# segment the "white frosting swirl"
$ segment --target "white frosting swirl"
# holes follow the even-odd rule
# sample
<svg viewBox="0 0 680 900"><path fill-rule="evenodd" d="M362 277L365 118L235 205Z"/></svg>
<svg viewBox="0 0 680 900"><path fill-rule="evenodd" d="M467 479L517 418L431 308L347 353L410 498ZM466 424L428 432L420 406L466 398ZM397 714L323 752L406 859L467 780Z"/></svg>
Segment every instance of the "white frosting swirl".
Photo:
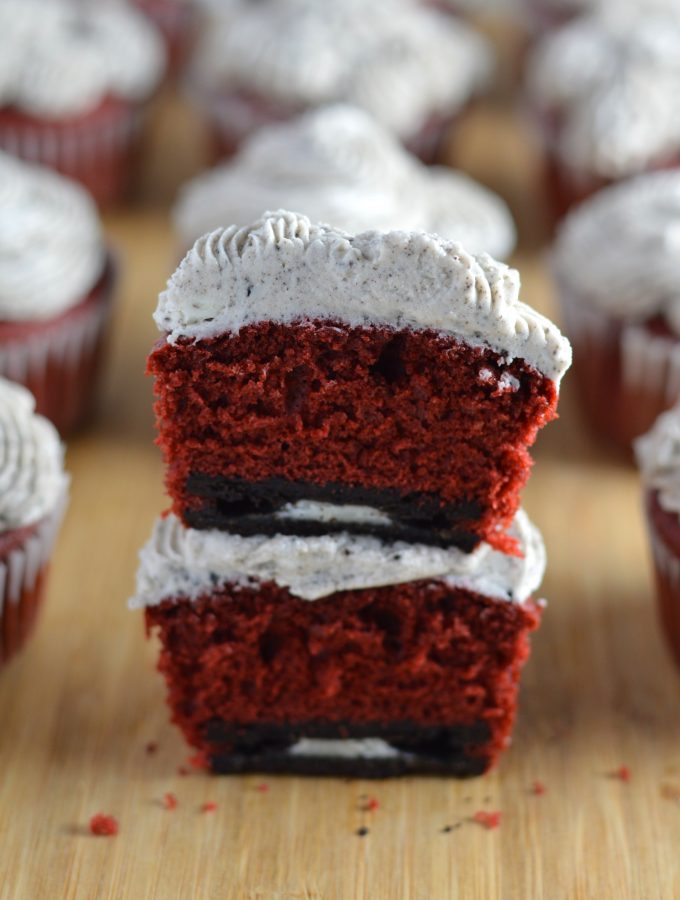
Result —
<svg viewBox="0 0 680 900"><path fill-rule="evenodd" d="M129 602L132 608L154 605L171 598L181 597L193 600L221 585L230 584L246 587L272 581L295 596L311 601L345 590L358 590L422 580L436 580L506 602L525 603L540 585L545 569L545 549L540 534L523 511L518 511L510 532L519 542L524 557L509 556L481 543L471 555L454 548L441 548L402 542L388 544L376 538L342 533L311 537L283 535L242 537L215 530L197 530L184 527L174 514L157 520L150 540L141 551L135 596Z"/></svg>
<svg viewBox="0 0 680 900"><path fill-rule="evenodd" d="M219 16L204 32L202 44L198 48L192 80L210 92L244 88L293 106L314 106L342 100L365 108L377 119L401 136L413 135L432 114L456 112L489 76L492 55L486 41L465 24L406 0L335 0L331 3L314 0L260 0L257 4L243 0L236 10L231 3L225 16Z"/></svg>
<svg viewBox="0 0 680 900"><path fill-rule="evenodd" d="M284 208L301 210L313 220L326 222L356 234L370 228L379 230L420 229L459 241L472 252L487 252L497 258L505 258L513 249L516 235L512 217L503 200L462 173L445 168L426 167L405 151L398 140L365 112L351 106L338 105L318 108L286 123L266 127L252 135L234 160L194 179L183 190L175 210L175 222L185 246L190 246L199 236L226 224L246 225L266 209Z"/></svg>
<svg viewBox="0 0 680 900"><path fill-rule="evenodd" d="M63 450L57 431L48 420L34 412L35 404L33 396L24 387L0 378L0 531L6 531L35 524L55 509L68 484L68 478L63 469Z"/></svg>
<svg viewBox="0 0 680 900"><path fill-rule="evenodd" d="M165 53L162 41L154 28L141 13L122 3L84 3L73 0L1 0L0 5L0 106L14 106L27 113L44 118L56 118L87 113L109 95L138 102L147 99L161 79L165 64Z"/></svg>
<svg viewBox="0 0 680 900"><path fill-rule="evenodd" d="M680 405L660 415L654 425L648 433L636 439L633 445L643 481L648 489L657 491L660 506L669 513L680 514Z"/></svg>
<svg viewBox="0 0 680 900"><path fill-rule="evenodd" d="M16 158L0 152L0 321L16 321L52 318L83 299L95 284L103 271L106 253L95 205L85 190L77 184L48 169L28 164Z"/></svg>
<svg viewBox="0 0 680 900"><path fill-rule="evenodd" d="M680 170L646 174L601 191L569 214L560 227L553 255L554 267L558 281L572 293L612 315L630 321L640 321L661 313L676 333L680 336Z"/></svg>
<svg viewBox="0 0 680 900"><path fill-rule="evenodd" d="M625 7L606 8L602 13L578 19L543 40L537 49L529 67L529 88L539 106L560 118L556 149L566 164L580 172L592 173L605 178L620 178L665 161L680 153L680 113L676 102L680 87L680 11L665 11L653 3L642 11Z"/></svg>
<svg viewBox="0 0 680 900"><path fill-rule="evenodd" d="M474 345L485 345L510 358L520 357L558 383L571 361L571 347L553 323L519 300L519 273L485 254L472 257L459 244L420 232L368 232L354 237L328 226L312 224L306 217L284 211L266 214L249 227L220 229L198 240L169 281L153 318L172 344L181 338L199 340L238 330L246 324L268 320L290 322L308 319L337 319L353 327L380 324L395 328L431 329L456 336Z"/></svg>

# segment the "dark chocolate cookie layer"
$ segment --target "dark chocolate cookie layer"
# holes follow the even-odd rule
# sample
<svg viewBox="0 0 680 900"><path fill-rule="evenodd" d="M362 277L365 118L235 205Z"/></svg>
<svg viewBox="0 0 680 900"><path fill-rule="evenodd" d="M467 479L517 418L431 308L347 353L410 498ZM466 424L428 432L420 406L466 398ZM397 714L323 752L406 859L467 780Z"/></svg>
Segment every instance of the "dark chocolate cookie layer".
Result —
<svg viewBox="0 0 680 900"><path fill-rule="evenodd" d="M243 535L280 533L307 536L344 531L356 534L368 534L390 542L401 541L439 546L455 546L467 552L473 550L480 540L477 535L460 527L460 523L477 520L482 510L475 501L443 504L440 497L424 493L403 494L395 489L380 489L334 483L291 482L281 478L272 478L256 482L192 473L185 484L187 492L201 499L201 505L185 510L184 521L188 526L199 529L215 528ZM333 521L279 517L274 514L287 504L302 500L372 507L389 517L392 522L384 525L347 522L340 519Z"/></svg>

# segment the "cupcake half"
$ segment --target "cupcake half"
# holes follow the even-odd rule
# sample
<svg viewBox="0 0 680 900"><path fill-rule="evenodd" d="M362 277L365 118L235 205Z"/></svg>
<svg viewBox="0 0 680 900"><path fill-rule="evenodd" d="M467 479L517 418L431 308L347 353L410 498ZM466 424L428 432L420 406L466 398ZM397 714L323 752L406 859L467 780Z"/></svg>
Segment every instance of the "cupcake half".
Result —
<svg viewBox="0 0 680 900"><path fill-rule="evenodd" d="M659 414L680 399L680 171L652 173L604 190L572 212L559 230L553 256L553 267L566 327L573 344L575 375L584 411L594 432L628 449L633 438L647 430Z"/></svg>
<svg viewBox="0 0 680 900"><path fill-rule="evenodd" d="M68 478L64 472L62 447L56 430L48 421L34 412L34 401L27 389L0 378L0 666L5 664L21 647L32 630L43 596L48 565L55 540L67 502Z"/></svg>
<svg viewBox="0 0 680 900"><path fill-rule="evenodd" d="M426 162L434 161L448 128L489 76L492 56L485 40L464 24L408 0L383 0L379 3L367 3L362 0L336 0L332 3L320 3L315 0L263 0L256 2L227 3L225 11L214 16L199 42L189 83L190 94L213 126L217 155L231 155L248 135L265 124L288 119L312 107L334 102L347 102L365 109Z"/></svg>
<svg viewBox="0 0 680 900"><path fill-rule="evenodd" d="M128 187L137 153L144 110L161 79L166 65L162 41L155 28L139 13L122 3L85 4L60 0L3 0L0 6L0 148L22 158L44 164L83 183L101 205L121 199Z"/></svg>
<svg viewBox="0 0 680 900"><path fill-rule="evenodd" d="M676 661L680 666L680 407L676 407L659 417L650 432L636 441L635 448L645 494L645 509L654 562L659 615L666 639Z"/></svg>
<svg viewBox="0 0 680 900"><path fill-rule="evenodd" d="M0 375L27 386L36 397L38 411L52 420L62 434L67 434L83 423L92 407L112 301L114 282L114 266L105 246L95 206L81 186L43 167L29 165L9 155L0 153Z"/></svg>
<svg viewBox="0 0 680 900"><path fill-rule="evenodd" d="M422 230L460 241L473 252L486 252L504 260L515 246L515 227L509 210L500 198L465 175L442 167L426 167L402 148L397 138L367 113L355 107L336 105L311 111L291 121L267 127L250 137L234 159L193 180L183 189L173 216L183 252L199 237L225 224L246 225L268 208L300 208L313 220L326 222L351 233L373 230Z"/></svg>

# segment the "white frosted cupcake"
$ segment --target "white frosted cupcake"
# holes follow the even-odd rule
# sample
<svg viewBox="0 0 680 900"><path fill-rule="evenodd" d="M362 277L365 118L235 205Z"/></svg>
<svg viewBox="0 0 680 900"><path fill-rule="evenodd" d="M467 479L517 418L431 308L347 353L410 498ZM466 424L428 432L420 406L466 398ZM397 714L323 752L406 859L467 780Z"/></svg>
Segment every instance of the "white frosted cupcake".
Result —
<svg viewBox="0 0 680 900"><path fill-rule="evenodd" d="M145 17L124 3L79 3L74 0L1 0L0 5L0 148L30 161L41 162L84 184L102 205L120 199L127 189L137 151L144 108L161 80L166 63L162 39Z"/></svg>
<svg viewBox="0 0 680 900"><path fill-rule="evenodd" d="M332 3L320 3L315 0L245 0L227 4L226 12L213 18L200 40L188 87L194 100L203 109L214 129L217 154L224 156L235 151L245 137L264 124L287 119L307 109L334 102L347 102L365 109L427 162L434 160L450 124L489 77L492 63L490 48L484 39L464 24L408 0L381 0L367 4L364 0L336 0Z"/></svg>
<svg viewBox="0 0 680 900"><path fill-rule="evenodd" d="M111 305L114 282L113 264L106 250L95 205L82 187L44 167L30 165L0 152L0 374L25 385L36 395L38 410L53 421L64 435L82 423L92 404Z"/></svg>
<svg viewBox="0 0 680 900"><path fill-rule="evenodd" d="M42 599L48 565L67 500L68 478L63 469L63 451L57 432L47 420L35 414L33 398L26 389L0 378L0 667L21 647L31 631Z"/></svg>
<svg viewBox="0 0 680 900"><path fill-rule="evenodd" d="M584 410L594 431L629 449L631 440L648 429L661 412L680 400L680 171L650 173L603 190L569 214L559 229L553 255L554 272L566 327L574 349L574 368Z"/></svg>
<svg viewBox="0 0 680 900"><path fill-rule="evenodd" d="M557 217L602 186L649 170L674 167L680 163L680 118L673 113L680 88L680 7L673 12L664 11L653 2L642 11L627 4L579 19L541 40L530 61L528 73L529 99L545 143L548 174L547 192Z"/></svg>
<svg viewBox="0 0 680 900"><path fill-rule="evenodd" d="M199 236L225 224L245 225L270 208L291 208L301 210L313 220L326 222L351 233L373 230L421 230L459 241L474 253L486 252L504 260L515 246L515 227L509 210L500 198L465 175L445 168L426 167L405 151L395 136L362 110L340 104L311 111L287 123L267 126L247 140L235 158L185 185L174 211L175 226L184 252Z"/></svg>

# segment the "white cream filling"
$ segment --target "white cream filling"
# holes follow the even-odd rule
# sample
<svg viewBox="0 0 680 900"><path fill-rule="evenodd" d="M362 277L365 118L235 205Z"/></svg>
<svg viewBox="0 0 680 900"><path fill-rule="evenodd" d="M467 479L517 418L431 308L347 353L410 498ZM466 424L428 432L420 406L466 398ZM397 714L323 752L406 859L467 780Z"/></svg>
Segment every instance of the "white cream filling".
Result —
<svg viewBox="0 0 680 900"><path fill-rule="evenodd" d="M257 218L264 209L283 208L301 210L313 221L327 222L340 229L356 234L368 229L385 230L421 230L459 241L471 252L484 252L504 260L513 249L516 236L512 215L503 200L462 173L445 168L426 167L404 150L399 140L364 111L344 104L317 108L290 121L259 129L244 145L236 158L192 180L183 188L174 212L175 225L184 247L190 247L198 237L225 225L245 225Z"/></svg>
<svg viewBox="0 0 680 900"><path fill-rule="evenodd" d="M355 237L326 225L313 224L307 217L286 211L270 212L248 227L219 229L197 241L161 293L154 319L171 344L182 338L200 340L239 330L245 325L262 321L293 322L308 319L337 319L351 326L385 325L397 329L432 329L476 345L488 346L510 359L521 358L557 383L571 363L571 346L552 322L519 300L519 273L485 254L472 256L459 244L423 232L366 232Z"/></svg>
<svg viewBox="0 0 680 900"><path fill-rule="evenodd" d="M289 521L313 521L325 524L334 523L357 524L379 526L388 526L392 524L391 517L374 508L359 505L345 504L336 504L306 500L302 500L292 503L287 503L274 513L274 518Z"/></svg>
<svg viewBox="0 0 680 900"><path fill-rule="evenodd" d="M145 607L178 597L194 600L226 584L246 588L271 581L301 599L313 601L343 590L358 590L423 580L436 580L501 601L521 603L527 601L539 586L545 569L545 549L540 534L522 510L516 516L509 533L518 540L523 556L510 556L495 550L485 543L468 555L457 549L402 542L389 543L364 535L352 535L345 532L308 537L292 535L248 536L233 535L222 531L185 528L177 517L169 515L156 521L151 538L141 552L135 594L130 601L130 608Z"/></svg>
<svg viewBox="0 0 680 900"><path fill-rule="evenodd" d="M348 739L323 739L301 738L286 751L291 756L332 758L391 759L409 757L413 754L402 752L380 738Z"/></svg>

